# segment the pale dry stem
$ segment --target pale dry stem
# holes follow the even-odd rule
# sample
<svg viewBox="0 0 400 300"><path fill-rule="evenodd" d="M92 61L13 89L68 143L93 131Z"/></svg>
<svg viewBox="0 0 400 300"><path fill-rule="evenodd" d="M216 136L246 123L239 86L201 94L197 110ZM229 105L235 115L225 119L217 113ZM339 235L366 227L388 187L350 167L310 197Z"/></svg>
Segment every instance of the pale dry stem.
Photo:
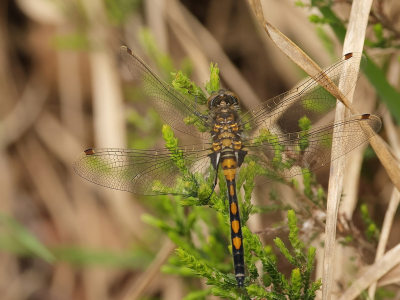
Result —
<svg viewBox="0 0 400 300"><path fill-rule="evenodd" d="M167 52L168 46L168 35L165 17L164 11L168 1L166 0L148 0L143 3L144 5L147 22L157 42L157 47L161 49L163 52Z"/></svg>
<svg viewBox="0 0 400 300"><path fill-rule="evenodd" d="M129 289L121 299L122 300L134 300L138 299L142 296L145 291L155 279L162 265L165 263L176 247L172 241L168 240L163 244L163 246L158 253L156 257L151 264L143 274L133 285L129 285L130 287Z"/></svg>
<svg viewBox="0 0 400 300"><path fill-rule="evenodd" d="M50 215L57 229L58 234L65 240L76 240L78 229L76 225L73 207L71 206L68 194L63 185L63 182L54 166L49 160L49 158L44 148L40 145L38 141L33 138L27 138L27 142L21 142L17 144L17 150L20 157L24 163L38 193L43 200L44 204ZM62 214L58 213L62 210Z"/></svg>
<svg viewBox="0 0 400 300"><path fill-rule="evenodd" d="M353 283L350 287L338 300L350 300L354 299L364 290L374 282L378 280L396 266L400 263L400 243L386 253L381 259L373 264L364 274Z"/></svg>
<svg viewBox="0 0 400 300"><path fill-rule="evenodd" d="M375 260L376 262L380 260L384 254L387 244L389 238L390 230L391 230L395 214L399 205L400 201L400 195L398 190L394 186L391 196L388 209L387 209L384 220L376 253ZM374 299L376 289L377 285L377 282L374 282L370 287L368 291L370 298Z"/></svg>
<svg viewBox="0 0 400 300"><path fill-rule="evenodd" d="M123 100L123 96L117 64L114 57L114 53L109 47L109 40L114 37L107 26L107 17L103 1L95 0L87 0L82 3L88 17L89 25L88 34L91 38L89 42L93 51L89 52L89 59L91 75L93 102L94 136L97 147L107 147L111 146L121 148L126 148L126 135L125 112ZM138 227L133 226L133 219L139 220L139 210L135 210L136 203L132 202L129 194L109 189L105 189L101 194L113 200L106 202L110 209L116 220L120 222L122 229L130 229L140 234L143 227L143 223L137 225Z"/></svg>

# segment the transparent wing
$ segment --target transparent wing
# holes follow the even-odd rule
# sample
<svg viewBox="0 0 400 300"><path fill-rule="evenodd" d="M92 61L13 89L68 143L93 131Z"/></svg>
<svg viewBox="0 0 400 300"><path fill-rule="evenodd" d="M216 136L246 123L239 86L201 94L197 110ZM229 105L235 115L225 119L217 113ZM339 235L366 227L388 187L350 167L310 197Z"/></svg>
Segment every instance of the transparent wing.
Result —
<svg viewBox="0 0 400 300"><path fill-rule="evenodd" d="M75 172L84 179L99 185L110 188L145 195L175 194L188 196L190 192L184 185L184 181L185 175L182 174L172 159L171 153L168 149L152 150L118 149L88 149L80 154L77 158L74 164ZM185 147L178 147L185 165L190 173L200 173L206 177L210 164L210 160L207 155L211 152L209 143L195 146Z"/></svg>
<svg viewBox="0 0 400 300"><path fill-rule="evenodd" d="M246 178L255 178L256 184L261 184L282 178L290 177L312 171L324 166L331 161L336 159L349 152L363 143L380 130L382 124L380 119L373 115L366 114L356 116L334 123L304 131L295 133L275 135L270 133L266 133L257 139L244 141L248 153L242 166L241 171ZM334 140L338 142L333 144Z"/></svg>
<svg viewBox="0 0 400 300"><path fill-rule="evenodd" d="M346 82L346 88L341 90L344 95L348 94L354 87L356 82L361 75L365 68L367 63L365 56L361 53L350 53L335 62L313 78L308 79L307 81L298 87L276 97L262 103L243 115L240 122L245 133L248 138L256 136L261 128L266 128L273 133L285 133L296 132L301 130L298 125L299 119L306 116L313 124L336 106L336 98L329 93L325 88L329 85L327 77L338 86L340 82Z"/></svg>
<svg viewBox="0 0 400 300"><path fill-rule="evenodd" d="M205 111L198 105L174 89L160 78L135 54L127 47L122 46L120 51L123 59L134 79L141 81L141 90L162 119L173 128L181 132L204 139L209 139L211 129L213 126L213 121ZM193 122L195 122L204 128L204 132L199 132ZM186 124L184 120L188 121L190 119L192 124Z"/></svg>

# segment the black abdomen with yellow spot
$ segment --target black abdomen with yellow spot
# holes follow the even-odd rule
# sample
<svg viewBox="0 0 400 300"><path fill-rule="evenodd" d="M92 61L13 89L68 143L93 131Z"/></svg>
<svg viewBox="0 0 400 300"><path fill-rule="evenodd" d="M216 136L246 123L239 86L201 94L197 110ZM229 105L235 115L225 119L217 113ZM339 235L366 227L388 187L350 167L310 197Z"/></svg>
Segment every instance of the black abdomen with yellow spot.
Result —
<svg viewBox="0 0 400 300"><path fill-rule="evenodd" d="M237 121L238 119L238 108L239 102L238 98L234 93L222 90L212 95L208 100L208 104L212 117L215 121L215 125L212 132L213 146L213 153L209 155L214 169L220 164L227 182L231 230L231 237L235 276L239 287L243 287L245 275L243 240L235 180L236 170L242 164L247 152L242 150L241 135Z"/></svg>

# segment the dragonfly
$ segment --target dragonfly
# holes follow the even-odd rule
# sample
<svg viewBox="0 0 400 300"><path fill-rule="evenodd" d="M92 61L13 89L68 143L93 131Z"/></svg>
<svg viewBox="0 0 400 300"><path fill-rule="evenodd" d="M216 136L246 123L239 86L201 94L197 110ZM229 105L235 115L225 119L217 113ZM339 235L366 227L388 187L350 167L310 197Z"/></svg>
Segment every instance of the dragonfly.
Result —
<svg viewBox="0 0 400 300"><path fill-rule="evenodd" d="M197 180L193 173L205 178L212 172L222 172L226 181L231 237L234 272L238 287L243 287L246 275L245 268L242 229L236 183L239 175L244 175L258 185L283 178L288 178L318 169L359 146L381 129L381 122L379 117L369 114L355 115L340 121L319 126L314 124L336 106L336 99L327 90L331 84L338 85L344 95L348 94L354 87L366 66L366 57L361 53L348 53L315 76L292 90L261 103L256 107L243 114L239 111L241 103L238 96L232 91L225 89L214 91L208 97L206 105L201 105L194 99L181 93L166 83L149 68L146 63L128 48L123 45L120 50L122 58L134 79L140 82L141 90L149 102L167 124L176 130L198 138L204 142L195 145L177 146L172 153L169 148L148 150L106 148L85 150L77 158L74 164L75 172L85 179L101 186L143 195L163 195L167 194L199 197L192 183ZM217 174L215 181L212 191L217 181ZM347 84L339 85L340 81Z"/></svg>

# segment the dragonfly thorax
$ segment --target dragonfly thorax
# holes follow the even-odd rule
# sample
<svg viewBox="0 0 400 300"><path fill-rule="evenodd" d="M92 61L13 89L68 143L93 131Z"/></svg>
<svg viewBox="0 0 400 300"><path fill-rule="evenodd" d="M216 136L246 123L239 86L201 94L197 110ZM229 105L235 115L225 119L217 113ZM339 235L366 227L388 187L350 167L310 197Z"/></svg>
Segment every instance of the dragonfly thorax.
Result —
<svg viewBox="0 0 400 300"><path fill-rule="evenodd" d="M210 116L214 119L214 126L211 134L213 143L212 146L214 153L210 155L212 163L215 168L220 161L222 164L228 160L234 164L228 169L234 169L238 166L240 166L247 152L242 150L243 145L241 139L242 132L241 128L238 124L239 116L238 112L235 108L223 104L212 108ZM232 175L234 175L234 171L232 171Z"/></svg>

